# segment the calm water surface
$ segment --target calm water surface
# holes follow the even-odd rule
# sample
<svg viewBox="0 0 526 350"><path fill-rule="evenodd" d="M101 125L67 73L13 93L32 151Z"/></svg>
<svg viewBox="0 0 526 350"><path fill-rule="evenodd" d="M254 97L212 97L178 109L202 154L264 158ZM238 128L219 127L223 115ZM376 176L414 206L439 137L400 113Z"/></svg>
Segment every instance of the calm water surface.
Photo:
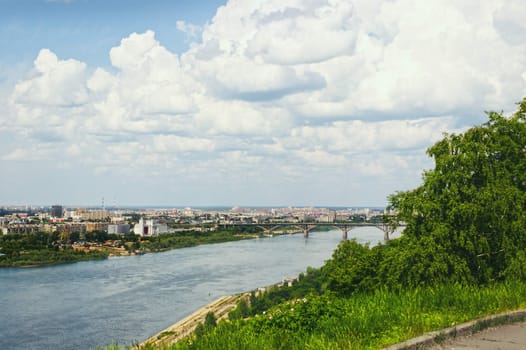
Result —
<svg viewBox="0 0 526 350"><path fill-rule="evenodd" d="M341 239L340 231L311 233L307 240L300 234L208 245L129 257L118 257L105 260L39 268L19 269L12 268L0 269L0 350L18 349L90 349L112 343L127 344L144 340L219 297L250 290L278 282L288 276L296 276L309 266L318 267L329 258ZM377 242L383 239L383 232L371 227L355 228L348 234L362 242Z"/></svg>

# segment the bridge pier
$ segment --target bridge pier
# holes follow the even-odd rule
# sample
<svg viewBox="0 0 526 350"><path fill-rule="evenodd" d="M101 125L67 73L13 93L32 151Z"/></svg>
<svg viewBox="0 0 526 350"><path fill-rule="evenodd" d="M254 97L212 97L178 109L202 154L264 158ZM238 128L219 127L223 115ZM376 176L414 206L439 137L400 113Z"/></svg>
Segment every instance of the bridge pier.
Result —
<svg viewBox="0 0 526 350"><path fill-rule="evenodd" d="M304 238L308 238L309 234L309 230L308 228L304 228L303 231Z"/></svg>
<svg viewBox="0 0 526 350"><path fill-rule="evenodd" d="M268 237L272 236L272 232L271 229L264 229L263 234L263 235Z"/></svg>
<svg viewBox="0 0 526 350"><path fill-rule="evenodd" d="M378 227L381 228L384 233L384 241L387 242L390 238L390 233L392 233L389 226L386 224L383 225Z"/></svg>
<svg viewBox="0 0 526 350"><path fill-rule="evenodd" d="M347 240L348 238L348 232L352 229L349 227L340 227L340 229L342 233L342 240Z"/></svg>

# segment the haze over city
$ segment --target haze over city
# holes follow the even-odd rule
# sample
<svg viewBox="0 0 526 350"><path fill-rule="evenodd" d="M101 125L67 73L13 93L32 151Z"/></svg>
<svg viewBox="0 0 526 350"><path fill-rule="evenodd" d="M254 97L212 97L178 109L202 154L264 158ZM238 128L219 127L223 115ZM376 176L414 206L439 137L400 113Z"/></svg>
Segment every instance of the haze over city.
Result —
<svg viewBox="0 0 526 350"><path fill-rule="evenodd" d="M486 121L484 110L512 112L526 93L526 8L521 0L461 1L430 0L230 1L0 0L0 204L26 205L98 205L103 197L114 205L233 206L385 206L388 194L418 186L423 171L433 166L424 151L445 133L459 132Z"/></svg>

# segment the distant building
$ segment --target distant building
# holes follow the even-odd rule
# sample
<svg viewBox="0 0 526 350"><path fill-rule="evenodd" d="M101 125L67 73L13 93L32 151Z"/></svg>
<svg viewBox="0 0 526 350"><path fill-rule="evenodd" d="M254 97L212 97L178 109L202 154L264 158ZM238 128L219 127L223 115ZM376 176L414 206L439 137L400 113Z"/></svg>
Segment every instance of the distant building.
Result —
<svg viewBox="0 0 526 350"><path fill-rule="evenodd" d="M63 207L60 205L53 205L51 208L50 216L57 218L62 218L63 214Z"/></svg>
<svg viewBox="0 0 526 350"><path fill-rule="evenodd" d="M86 227L84 224L78 223L68 223L62 226L70 233L79 233L80 235L84 235L86 231Z"/></svg>
<svg viewBox="0 0 526 350"><path fill-rule="evenodd" d="M316 217L316 222L323 223L330 223L334 221L331 217L330 215L324 214L322 215L320 215L317 219Z"/></svg>
<svg viewBox="0 0 526 350"><path fill-rule="evenodd" d="M90 209L82 208L78 208L76 211L71 213L71 217L75 220L84 220L88 221L95 220L108 220L110 217L108 211L104 210Z"/></svg>
<svg viewBox="0 0 526 350"><path fill-rule="evenodd" d="M86 228L86 232L103 231L107 231L108 229L108 224L106 223L92 222L88 222L90 223L85 223Z"/></svg>
<svg viewBox="0 0 526 350"><path fill-rule="evenodd" d="M152 219L144 220L142 217L134 227L134 233L143 236L157 236L168 232L168 228L165 223L161 223L156 220Z"/></svg>
<svg viewBox="0 0 526 350"><path fill-rule="evenodd" d="M0 232L4 234L13 233L26 233L37 232L41 231L39 225L37 224L29 224L15 223L11 223L7 225L2 227Z"/></svg>
<svg viewBox="0 0 526 350"><path fill-rule="evenodd" d="M129 234L130 232L130 225L128 224L112 224L108 225L108 233L111 234Z"/></svg>
<svg viewBox="0 0 526 350"><path fill-rule="evenodd" d="M76 210L64 210L64 217L67 218L74 218L75 214L76 214Z"/></svg>

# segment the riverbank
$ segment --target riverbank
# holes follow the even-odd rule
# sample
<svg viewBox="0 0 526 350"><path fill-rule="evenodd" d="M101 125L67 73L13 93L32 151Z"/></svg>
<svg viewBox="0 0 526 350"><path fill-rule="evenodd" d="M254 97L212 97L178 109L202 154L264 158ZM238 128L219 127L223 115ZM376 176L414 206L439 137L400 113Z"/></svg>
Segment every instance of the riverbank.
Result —
<svg viewBox="0 0 526 350"><path fill-rule="evenodd" d="M50 266L85 261L106 259L108 257L108 253L100 251L92 251L88 252L76 251L72 249L62 250L56 250L48 248L46 249L40 249L28 250L20 252L16 255L8 256L3 256L0 260L0 268L30 268Z"/></svg>
<svg viewBox="0 0 526 350"><path fill-rule="evenodd" d="M184 341L175 344L173 349L222 349L235 347L244 349L277 348L297 349L314 348L318 349L357 348L383 349L391 344L396 344L426 333L431 335L428 339L442 341L447 333L451 336L462 333L467 329L463 322L474 320L469 329L476 330L508 320L515 313L507 310L523 310L525 305L526 285L519 281L509 281L485 286L441 285L396 291L381 290L374 293L359 293L349 297L339 297L333 294L327 294L319 296L310 295L301 299L289 300L267 308L265 315L248 318L243 322L218 323L217 328L204 336L192 338L192 347ZM486 315L494 315L502 312L507 312L505 317L480 318ZM410 349L425 348L413 345L407 347L403 344L396 349ZM147 350L160 349L152 347Z"/></svg>
<svg viewBox="0 0 526 350"><path fill-rule="evenodd" d="M16 242L16 248L10 241L12 237L6 236L0 242L0 249L8 253L0 255L0 268L5 267L40 267L77 262L103 259L114 256L130 256L156 252L163 252L175 249L186 248L202 245L221 243L258 238L261 234L217 232L202 233L198 231L188 233L172 233L159 236L139 237L136 242L126 241L123 235L120 240L116 239L107 240L102 242L75 242L62 247L50 247L47 241L47 233L39 233L46 239L37 245L30 245L27 241L37 238L41 238L38 233L33 233L17 236L19 242Z"/></svg>
<svg viewBox="0 0 526 350"><path fill-rule="evenodd" d="M526 341L524 330L526 326L526 308L480 318L454 326L435 331L383 348L383 350L421 349L437 350L454 349L460 346L464 347L474 344L483 349L494 349L497 342L502 349L522 349ZM242 297L249 298L249 293L237 295L221 297L140 344L137 349L156 349L173 344L191 334L198 324L204 322L205 317L208 312L214 312L221 319L226 318ZM491 339L487 339L489 334L493 335ZM510 342L510 337L515 340Z"/></svg>
<svg viewBox="0 0 526 350"><path fill-rule="evenodd" d="M228 313L235 308L240 300L244 298L248 299L250 295L249 293L244 293L231 296L225 296L221 297L199 309L193 313L160 332L151 337L139 344L139 349L144 349L159 348L162 346L168 346L191 334L199 323L204 323L205 318L207 313L213 312L217 320L228 318Z"/></svg>
<svg viewBox="0 0 526 350"><path fill-rule="evenodd" d="M194 331L198 324L205 322L205 318L209 311L213 313L217 321L228 319L229 312L236 308L239 303L243 298L248 304L252 292L245 292L233 295L223 296L204 306L165 329L149 338L139 344L138 348L146 350L158 349L164 346L169 346L179 341L188 336ZM297 278L285 278L282 282L273 284L265 287L258 287L256 293L256 297L259 293L278 287L283 287Z"/></svg>

